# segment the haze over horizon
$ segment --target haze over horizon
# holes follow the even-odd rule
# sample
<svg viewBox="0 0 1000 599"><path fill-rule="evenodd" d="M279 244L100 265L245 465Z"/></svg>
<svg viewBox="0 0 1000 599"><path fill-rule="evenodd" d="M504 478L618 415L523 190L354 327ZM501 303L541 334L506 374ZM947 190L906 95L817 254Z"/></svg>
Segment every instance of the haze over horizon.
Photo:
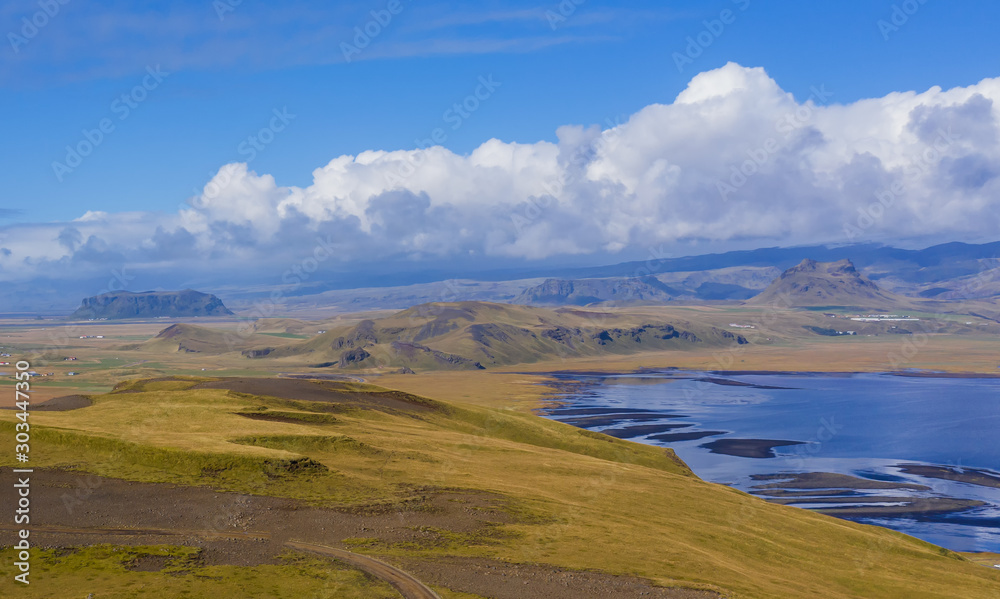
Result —
<svg viewBox="0 0 1000 599"><path fill-rule="evenodd" d="M645 259L652 251L678 256L763 247L874 242L914 249L948 241L987 242L999 239L1000 79L994 66L944 42L969 39L993 48L985 29L991 19L922 2L904 15L893 2L851 7L835 17L822 8L760 6L748 0L736 0L708 8L689 1L668 10L649 2L627 9L600 2L512 8L510 2L447 13L442 5L400 4L396 14L377 1L358 9L337 5L317 13L298 3L281 12L248 3L152 5L126 20L107 4L65 5L29 38L21 22L39 9L33 2L11 2L0 15L9 30L2 107L35 123L12 123L23 144L8 144L3 155L10 183L0 215L0 280L21 286L37 280L102 281L117 272L171 286L192 282L278 284L287 267L322 253L321 273L454 268L469 271L544 265L593 265ZM306 55L278 43L284 34L313 36L324 51ZM939 55L899 70L901 52L915 53L934 38ZM165 25L133 55L130 34L158 18ZM749 32L770 22L780 32L768 46ZM246 39L257 33L275 42L269 55ZM842 61L831 61L820 43L836 38ZM807 17L827 20L805 31L788 26ZM580 55L592 56L596 73L579 69ZM97 22L104 27L100 43L88 44ZM407 73L420 63L422 82ZM787 52L795 43L806 49L800 56Z"/></svg>

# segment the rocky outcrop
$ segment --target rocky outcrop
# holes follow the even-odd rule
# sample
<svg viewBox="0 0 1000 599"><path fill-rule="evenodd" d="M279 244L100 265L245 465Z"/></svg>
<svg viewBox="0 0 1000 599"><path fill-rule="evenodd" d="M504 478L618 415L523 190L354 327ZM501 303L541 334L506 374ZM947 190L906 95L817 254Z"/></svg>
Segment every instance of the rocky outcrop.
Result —
<svg viewBox="0 0 1000 599"><path fill-rule="evenodd" d="M701 341L698 337L691 332L677 330L673 325L654 325L648 324L643 326L627 329L606 329L593 334L592 338L602 345L613 343L623 340L627 340L636 343L641 343L645 340L666 340L678 338L693 342Z"/></svg>
<svg viewBox="0 0 1000 599"><path fill-rule="evenodd" d="M481 363L464 357L439 351L420 344L410 342L394 341L391 345L392 350L404 359L411 360L415 360L422 354L433 359L438 365L443 366L477 369L485 369Z"/></svg>
<svg viewBox="0 0 1000 599"><path fill-rule="evenodd" d="M362 362L371 357L371 354L363 349L359 348L355 348L344 352L340 357L339 366L342 368L348 367Z"/></svg>
<svg viewBox="0 0 1000 599"><path fill-rule="evenodd" d="M84 299L81 306L70 318L76 320L90 320L105 319L109 320L154 318L163 317L208 317L229 316L233 314L217 296L188 289L183 291L171 292L152 292L134 293L125 291L104 294Z"/></svg>
<svg viewBox="0 0 1000 599"><path fill-rule="evenodd" d="M474 341L484 346L489 347L494 343L510 343L517 337L525 337L536 338L536 334L527 329L506 325L502 325L490 323L469 326L467 330Z"/></svg>

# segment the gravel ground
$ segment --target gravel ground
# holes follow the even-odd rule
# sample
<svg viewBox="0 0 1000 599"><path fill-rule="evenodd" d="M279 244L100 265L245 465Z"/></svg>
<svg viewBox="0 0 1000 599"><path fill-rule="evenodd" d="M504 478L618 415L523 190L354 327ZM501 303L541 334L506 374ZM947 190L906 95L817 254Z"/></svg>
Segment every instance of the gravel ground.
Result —
<svg viewBox="0 0 1000 599"><path fill-rule="evenodd" d="M168 543L200 547L205 564L251 566L275 562L289 540L340 547L345 538L369 538L390 543L431 541L421 526L463 533L485 530L491 522L509 522L512 518L503 508L503 497L482 493L426 490L423 501L406 511L386 513L345 512L309 507L293 500L219 492L207 488L133 482L54 470L36 470L32 477L33 538L40 547L69 547L105 543L130 545ZM647 598L706 599L719 596L708 592L657 588L639 578L565 570L548 566L508 563L494 560L458 558L384 558L428 584L496 599L618 599ZM0 486L0 505L10 505L16 501L13 485ZM14 544L13 526L0 526L0 545ZM0 479L11 480L14 475L9 468L0 468ZM113 529L99 532L87 529Z"/></svg>

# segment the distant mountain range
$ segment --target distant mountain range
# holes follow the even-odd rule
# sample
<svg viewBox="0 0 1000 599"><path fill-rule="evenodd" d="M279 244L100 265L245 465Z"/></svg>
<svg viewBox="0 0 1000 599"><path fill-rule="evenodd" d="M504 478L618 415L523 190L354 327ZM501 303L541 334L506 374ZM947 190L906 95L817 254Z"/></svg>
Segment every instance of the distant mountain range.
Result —
<svg viewBox="0 0 1000 599"><path fill-rule="evenodd" d="M981 271L981 261L1000 259L1000 242L973 244L953 242L934 246L919 250L910 250L872 244L858 244L832 247L826 246L811 246L787 248L769 248L676 258L668 258L624 263L608 266L575 270L571 278L631 276L641 273L695 272L735 267L769 266L784 270L808 259L824 262L834 262L848 258L857 267L874 279L891 275L902 281L919 284L969 275Z"/></svg>
<svg viewBox="0 0 1000 599"><path fill-rule="evenodd" d="M662 258L589 268L546 268L541 266L479 272L413 271L401 276L399 285L354 287L364 282L360 272L327 276L317 272L310 284L291 289L267 285L211 286L237 312L249 311L262 301L268 304L276 289L282 291L276 309L287 313L318 308L349 312L383 309L403 309L423 303L465 301L507 302L523 305L551 306L599 303L628 304L747 300L762 292L785 271L808 259L823 264L849 259L861 277L878 285L883 294L939 300L989 299L1000 297L1000 242L977 245L955 242L918 250L907 250L869 244L829 247L770 248L675 258ZM166 299L172 292L130 294L123 292L88 298L72 318L146 318L158 316L219 316L229 314L227 307L213 295L194 300L177 291L174 299ZM383 267L376 279L384 283L395 279ZM18 296L21 301L43 301L37 294ZM48 310L54 306L48 298Z"/></svg>
<svg viewBox="0 0 1000 599"><path fill-rule="evenodd" d="M216 295L213 295L188 289L180 291L134 293L125 291L104 294L84 299L80 308L69 317L74 320L87 320L106 319L110 320L167 317L201 317L234 315Z"/></svg>
<svg viewBox="0 0 1000 599"><path fill-rule="evenodd" d="M401 309L421 303L444 301L491 301L540 306L579 305L602 303L630 304L728 300L745 301L759 294L784 271L808 260L827 264L849 259L859 274L879 286L883 293L915 298L954 299L987 299L1000 296L1000 242L977 245L953 242L916 251L869 244L858 244L838 247L816 246L789 248L770 248L675 258L661 258L589 268L530 268L475 273L453 272L458 278L406 285L349 289L349 279L335 285L321 282L283 298L284 306L293 309L335 305L339 310ZM261 296L235 291L235 307L246 306ZM420 275L409 272L405 279L410 282ZM440 271L425 276L447 276Z"/></svg>

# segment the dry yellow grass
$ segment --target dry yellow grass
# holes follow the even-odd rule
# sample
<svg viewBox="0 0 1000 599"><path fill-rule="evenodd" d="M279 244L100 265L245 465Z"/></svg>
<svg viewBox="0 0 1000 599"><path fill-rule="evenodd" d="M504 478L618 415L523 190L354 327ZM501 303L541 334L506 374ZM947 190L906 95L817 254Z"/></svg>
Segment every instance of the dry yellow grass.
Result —
<svg viewBox="0 0 1000 599"><path fill-rule="evenodd" d="M729 488L697 480L676 464L664 450L613 439L513 410L477 407L478 399L442 405L434 413L402 414L353 410L336 414L336 424L256 421L234 414L268 402L215 390L189 391L161 383L144 392L98 397L94 406L70 412L35 414L37 466L73 465L84 470L133 479L203 485L203 469L224 461L231 466L210 480L220 488L302 498L317 503L348 505L399 499L415 486L478 489L503 495L520 517L487 544L460 538L443 545L373 547L379 553L418 555L471 555L649 577L660 582L719 589L732 598L865 597L994 598L1000 590L1000 573L904 535L766 502ZM332 472L288 479L264 476L254 468L263 459L280 459L303 455L328 466ZM521 374L483 375L452 381L454 386L479 384L496 392L498 376L509 392L531 385ZM12 414L0 414L4 431L11 428Z"/></svg>

